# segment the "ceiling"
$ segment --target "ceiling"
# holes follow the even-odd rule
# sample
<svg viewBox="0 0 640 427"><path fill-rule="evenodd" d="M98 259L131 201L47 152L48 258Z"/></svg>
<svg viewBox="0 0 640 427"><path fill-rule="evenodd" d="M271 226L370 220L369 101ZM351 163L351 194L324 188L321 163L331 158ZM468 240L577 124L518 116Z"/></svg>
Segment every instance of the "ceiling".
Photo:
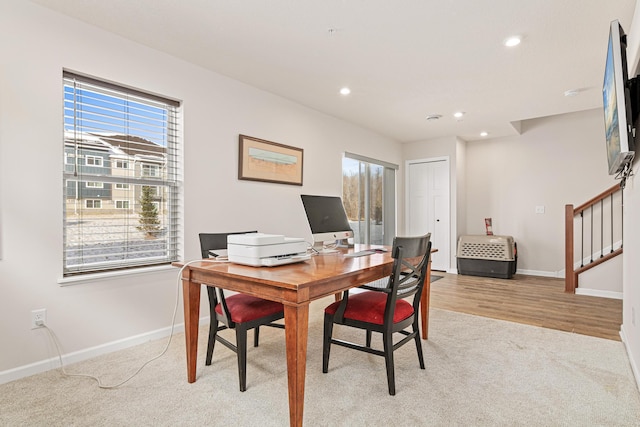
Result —
<svg viewBox="0 0 640 427"><path fill-rule="evenodd" d="M625 29L630 27L636 0L402 0L145 0L31 0L34 2L187 61L402 142L408 142L455 136L468 141L479 140L481 131L487 131L490 138L517 134L522 120L596 108L602 105L601 90L609 23L618 18ZM523 43L513 48L504 47L503 41L511 35L520 35ZM343 96L338 92L345 85L351 89L351 95ZM457 110L465 113L462 119L452 117ZM438 120L426 120L432 114L442 115ZM565 96L565 91L577 91L576 96Z"/></svg>

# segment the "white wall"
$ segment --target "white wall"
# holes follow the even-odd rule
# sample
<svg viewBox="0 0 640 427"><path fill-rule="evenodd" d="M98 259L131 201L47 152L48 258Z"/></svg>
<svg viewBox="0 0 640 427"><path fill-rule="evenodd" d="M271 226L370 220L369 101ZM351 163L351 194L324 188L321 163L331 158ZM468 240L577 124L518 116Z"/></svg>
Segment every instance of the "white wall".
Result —
<svg viewBox="0 0 640 427"><path fill-rule="evenodd" d="M598 296L619 299L623 299L623 256L618 256L590 269L579 275L579 284L575 294L584 295Z"/></svg>
<svg viewBox="0 0 640 427"><path fill-rule="evenodd" d="M150 332L166 333L174 306L177 286L177 268L150 274L132 275L63 287L56 282L62 275L62 188L62 72L65 68L184 101L184 184L185 260L199 257L198 232L250 229L311 238L299 197L301 193L341 195L341 152L346 151L401 164L401 148L391 140L153 50L21 0L0 1L0 27L4 36L0 38L0 244L2 256L0 267L0 382L54 366L46 361L56 355L44 330L30 330L30 313L32 309L47 308L47 323L56 333L66 354L76 353L76 359L120 345L150 338ZM300 187L237 180L238 134L243 134L304 148L304 185Z"/></svg>
<svg viewBox="0 0 640 427"><path fill-rule="evenodd" d="M623 318L622 333L636 381L640 389L640 261L640 209L640 188L636 188L639 184L637 176L640 172L640 163L637 158L633 169L635 175L629 179L624 191L625 203L624 217L625 221L624 236L623 269ZM630 76L637 76L640 71L640 0L637 1L631 28L627 28L628 40L628 60Z"/></svg>
<svg viewBox="0 0 640 427"><path fill-rule="evenodd" d="M637 178L640 169L637 161L634 170L635 176L628 180L625 192L625 217L623 264L623 311L622 334L637 383L640 389L640 261L640 220L640 188L637 188L639 182Z"/></svg>
<svg viewBox="0 0 640 427"><path fill-rule="evenodd" d="M457 184L456 216L457 232L454 238L461 235L468 235L467 229L466 217L467 215L467 200L466 196L467 188L467 177L466 173L467 169L467 143L459 139L456 144L456 180ZM457 249L457 243L454 247L454 255Z"/></svg>
<svg viewBox="0 0 640 427"><path fill-rule="evenodd" d="M492 217L494 234L514 236L518 246L518 270L528 273L563 277L564 261L564 210L566 204L579 205L616 184L615 180L607 174L602 109L581 112L523 121L521 135L467 143L467 176L472 178L467 181L467 229L469 234L484 234L484 217ZM544 206L545 214L535 214L535 206Z"/></svg>

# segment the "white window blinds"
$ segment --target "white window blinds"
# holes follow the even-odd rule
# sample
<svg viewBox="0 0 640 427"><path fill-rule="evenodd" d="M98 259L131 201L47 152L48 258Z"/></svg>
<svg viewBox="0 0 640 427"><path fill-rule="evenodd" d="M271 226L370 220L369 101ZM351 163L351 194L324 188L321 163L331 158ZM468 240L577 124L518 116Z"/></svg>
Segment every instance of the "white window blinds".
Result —
<svg viewBox="0 0 640 427"><path fill-rule="evenodd" d="M180 224L178 155L179 151L178 128L179 103L175 101L67 72L63 73L64 98L64 188L63 192L64 240L63 272L65 276L163 264L177 260Z"/></svg>

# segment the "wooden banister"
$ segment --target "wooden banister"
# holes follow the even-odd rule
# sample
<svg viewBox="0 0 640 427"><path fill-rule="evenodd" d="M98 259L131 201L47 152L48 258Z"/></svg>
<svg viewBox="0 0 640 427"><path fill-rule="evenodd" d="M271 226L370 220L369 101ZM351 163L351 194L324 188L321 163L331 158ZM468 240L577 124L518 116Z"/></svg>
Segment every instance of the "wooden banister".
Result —
<svg viewBox="0 0 640 427"><path fill-rule="evenodd" d="M574 215L580 212L585 210L585 209L594 205L609 196L621 190L620 186L621 185L617 184L612 187L596 196L579 206L574 209Z"/></svg>
<svg viewBox="0 0 640 427"><path fill-rule="evenodd" d="M576 217L586 210L621 190L620 184L616 184L584 203L575 208L570 204L565 205L565 292L574 293L578 285L578 278L579 274L592 268L622 253L622 247L610 253L602 256L597 260L593 261L588 264L577 269L574 268L574 221Z"/></svg>
<svg viewBox="0 0 640 427"><path fill-rule="evenodd" d="M565 292L574 293L577 282L577 278L574 274L574 226L573 228L574 220L574 210L573 205L569 204L565 206Z"/></svg>

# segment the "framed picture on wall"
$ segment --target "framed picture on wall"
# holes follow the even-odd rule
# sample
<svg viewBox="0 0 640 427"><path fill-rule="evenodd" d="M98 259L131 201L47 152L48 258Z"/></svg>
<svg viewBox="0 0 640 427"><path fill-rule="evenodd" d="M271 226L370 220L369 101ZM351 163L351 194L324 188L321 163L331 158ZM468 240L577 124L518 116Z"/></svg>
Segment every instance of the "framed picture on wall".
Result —
<svg viewBox="0 0 640 427"><path fill-rule="evenodd" d="M302 186L303 176L303 149L289 146L265 140L244 135L239 135L239 156L238 179L296 185Z"/></svg>

